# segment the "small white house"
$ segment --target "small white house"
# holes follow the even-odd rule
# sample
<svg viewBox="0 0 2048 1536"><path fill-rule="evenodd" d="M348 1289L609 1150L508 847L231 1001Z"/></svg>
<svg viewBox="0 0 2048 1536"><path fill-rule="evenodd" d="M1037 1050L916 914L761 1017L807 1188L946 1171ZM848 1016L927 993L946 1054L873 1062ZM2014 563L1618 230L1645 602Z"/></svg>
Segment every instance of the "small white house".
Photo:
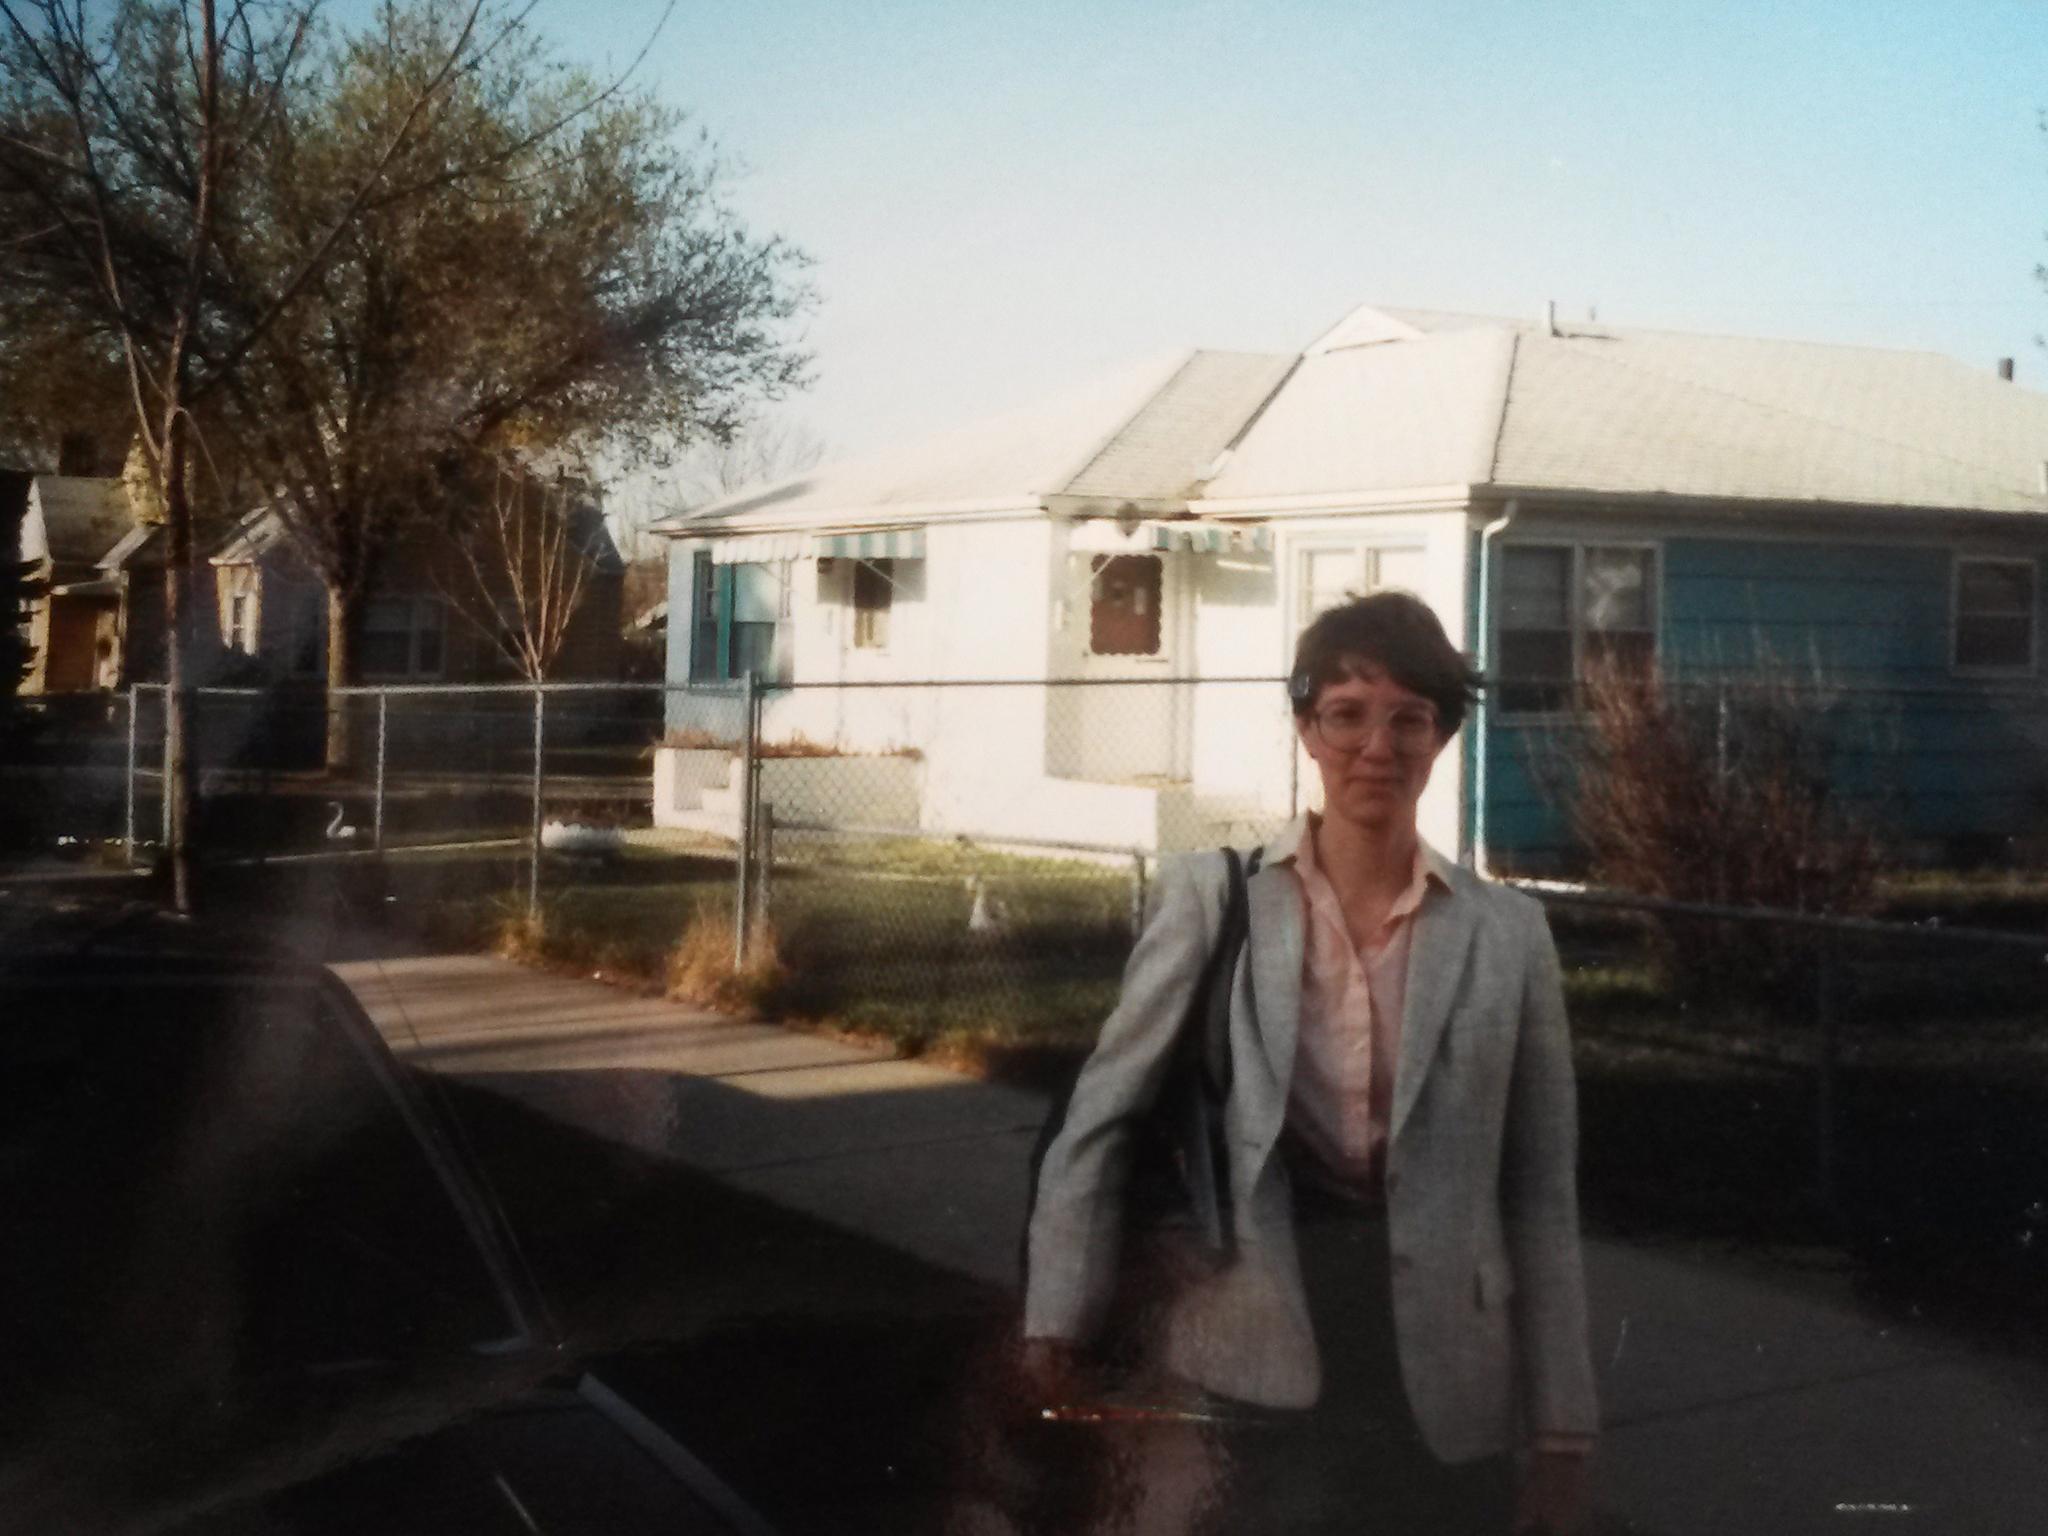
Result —
<svg viewBox="0 0 2048 1536"><path fill-rule="evenodd" d="M1312 800L1313 776L1292 748L1282 677L1301 626L1344 595L1395 586L1420 594L1501 686L1439 766L1421 810L1424 833L1439 847L1543 863L1567 836L1530 763L1570 720L1571 685L1597 657L1621 652L1697 674L1812 656L1838 681L1936 699L1925 746L1929 782L1903 814L1936 836L2048 801L2048 708L2008 708L2017 695L2039 696L2040 559L2048 550L2048 397L1932 354L1361 307L1299 355L1188 352L1122 372L1059 400L923 443L742 492L668 523L670 741L730 742L740 734L735 684L749 672L768 686L763 739L846 756L770 762L763 790L781 815L1160 850L1243 840ZM731 818L731 801L695 787L723 772L723 754L686 763L669 753L656 793L659 819ZM1953 733L1972 709L1974 762L1992 777L1957 788ZM1916 725L1888 735L1912 770Z"/></svg>

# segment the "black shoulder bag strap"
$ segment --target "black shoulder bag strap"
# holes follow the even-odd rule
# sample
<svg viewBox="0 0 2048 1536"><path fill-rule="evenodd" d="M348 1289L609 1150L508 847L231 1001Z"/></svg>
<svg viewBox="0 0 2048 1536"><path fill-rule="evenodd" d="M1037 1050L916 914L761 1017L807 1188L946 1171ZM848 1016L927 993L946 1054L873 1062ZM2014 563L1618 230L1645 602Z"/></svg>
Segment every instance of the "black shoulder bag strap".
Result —
<svg viewBox="0 0 2048 1536"><path fill-rule="evenodd" d="M1233 847L1223 847L1227 880L1224 909L1216 940L1184 1028L1180 1049L1193 1055L1176 1110L1178 1157L1187 1191L1190 1217L1210 1256L1220 1260L1233 1256L1234 1242L1227 1142L1223 1125L1224 1109L1234 1078L1230 1033L1233 982L1249 930L1249 877L1258 871L1263 849L1255 849L1247 862Z"/></svg>
<svg viewBox="0 0 2048 1536"><path fill-rule="evenodd" d="M1212 1257L1228 1258L1233 1250L1227 1153L1223 1130L1223 1107L1234 1079L1230 1043L1230 1004L1233 978L1249 929L1248 879L1259 867L1262 850L1254 850L1247 862L1233 848L1225 847L1226 879L1225 904L1215 943L1207 959L1174 1043L1174 1058L1158 1100L1141 1113L1172 1146L1175 1171L1187 1204L1187 1215ZM1029 1218L1036 1205L1043 1158L1064 1122L1073 1085L1071 1078L1055 1096L1029 1157L1025 1230L1019 1234L1019 1273L1028 1271Z"/></svg>

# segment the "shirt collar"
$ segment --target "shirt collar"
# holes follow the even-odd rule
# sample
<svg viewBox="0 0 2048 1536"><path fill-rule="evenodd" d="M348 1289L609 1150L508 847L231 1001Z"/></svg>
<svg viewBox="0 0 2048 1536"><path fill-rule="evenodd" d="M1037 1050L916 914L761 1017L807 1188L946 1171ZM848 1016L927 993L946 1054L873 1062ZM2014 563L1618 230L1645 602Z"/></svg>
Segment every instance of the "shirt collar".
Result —
<svg viewBox="0 0 2048 1536"><path fill-rule="evenodd" d="M1304 812L1293 820L1267 844L1261 867L1274 867L1297 862L1301 857L1311 828L1319 819L1314 812ZM1451 889L1451 862L1419 836L1417 842L1417 862L1421 879L1447 890Z"/></svg>

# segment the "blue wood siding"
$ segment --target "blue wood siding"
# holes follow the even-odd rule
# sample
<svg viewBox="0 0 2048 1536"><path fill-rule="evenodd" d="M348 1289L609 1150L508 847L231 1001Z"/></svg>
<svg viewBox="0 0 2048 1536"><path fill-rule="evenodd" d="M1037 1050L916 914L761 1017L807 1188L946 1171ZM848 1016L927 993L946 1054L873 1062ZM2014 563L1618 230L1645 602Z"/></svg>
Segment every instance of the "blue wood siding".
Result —
<svg viewBox="0 0 2048 1536"><path fill-rule="evenodd" d="M2035 559L2037 654L2044 623L2039 558L2048 541L2032 549L1873 545L1683 537L1662 540L1659 652L1667 676L1702 683L1772 671L1789 672L1820 684L1832 784L1853 808L1870 817L1905 851L1990 853L2001 838L2048 833L2048 696L2039 674L1980 677L1955 674L1950 666L1952 565L1957 554ZM1568 859L1571 731L1567 725L1507 722L1494 723L1489 750L1488 841L1499 858L1538 867Z"/></svg>

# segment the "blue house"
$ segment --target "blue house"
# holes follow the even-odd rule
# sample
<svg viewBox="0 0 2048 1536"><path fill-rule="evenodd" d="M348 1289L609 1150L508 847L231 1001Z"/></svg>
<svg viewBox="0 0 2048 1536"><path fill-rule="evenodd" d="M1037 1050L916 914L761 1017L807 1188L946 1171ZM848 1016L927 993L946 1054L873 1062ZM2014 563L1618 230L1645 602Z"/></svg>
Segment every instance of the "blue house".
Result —
<svg viewBox="0 0 2048 1536"><path fill-rule="evenodd" d="M908 713L861 738L960 760L999 750L1008 778L990 780L987 762L953 782L1002 783L986 819L1021 832L1032 815L1109 829L1134 816L1141 846L1193 846L1286 816L1308 791L1286 743L1283 700L1191 679L1278 677L1301 625L1344 594L1397 585L1424 595L1495 680L1457 760L1442 763L1422 811L1432 841L1498 867L1541 869L1568 861L1575 686L1601 656L1631 656L1702 689L1764 677L1789 680L1825 711L1837 787L1867 805L1907 851L1941 859L2048 834L2048 692L2041 681L2042 555L2048 552L2048 398L1995 371L1924 353L1364 307L1297 354L1185 353L968 432L746 492L668 526L673 546L671 676L703 678L743 652L766 683L992 678L1157 679L1160 705L1079 722L1055 700L1002 731ZM927 825L968 830L978 810L960 791L925 795ZM860 731L812 706L803 733L858 750ZM801 686L781 701L799 718Z"/></svg>

